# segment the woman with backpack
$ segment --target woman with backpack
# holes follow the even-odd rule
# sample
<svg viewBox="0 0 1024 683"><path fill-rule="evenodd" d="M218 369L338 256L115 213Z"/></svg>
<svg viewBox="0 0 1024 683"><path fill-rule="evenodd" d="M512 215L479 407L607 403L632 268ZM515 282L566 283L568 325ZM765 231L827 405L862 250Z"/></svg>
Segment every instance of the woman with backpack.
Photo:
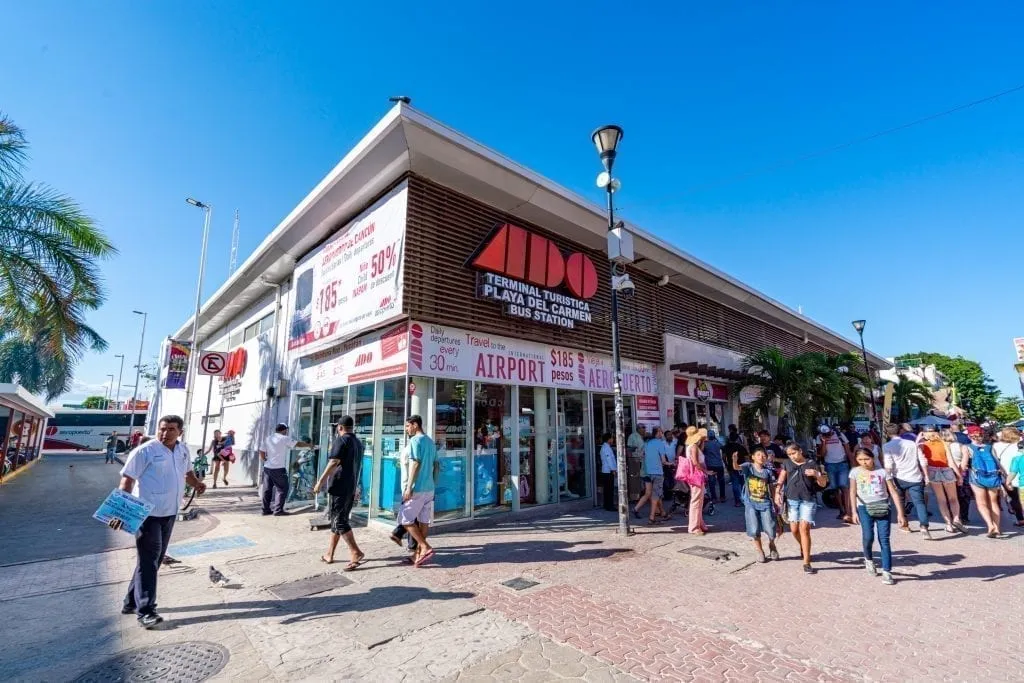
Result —
<svg viewBox="0 0 1024 683"><path fill-rule="evenodd" d="M1000 506L1004 483L1007 479L1006 473L998 459L993 453L990 445L985 443L985 437L980 431L971 435L972 442L969 455L965 457L961 463L961 470L969 473L969 478L977 507L988 528L987 537L992 538L1003 538L1000 528L1001 516Z"/></svg>
<svg viewBox="0 0 1024 683"><path fill-rule="evenodd" d="M883 583L890 585L895 584L891 572L892 568L891 535L892 509L891 502L900 499L894 483L887 475L886 471L876 463L873 453L865 448L857 448L855 455L857 466L849 473L850 487L850 508L856 511L855 522L861 527L864 562L867 572L872 576L877 576L877 570L873 558L873 548L876 531L879 542Z"/></svg>
<svg viewBox="0 0 1024 683"><path fill-rule="evenodd" d="M776 510L773 504L772 491L776 481L773 471L766 467L768 456L764 449L756 447L751 456L751 462L740 463L739 470L743 480L742 497L745 513L746 534L751 538L756 550L758 563L765 563L767 559L762 545L761 534L767 534L769 541L769 555L772 560L779 560L779 554L775 544L776 532Z"/></svg>
<svg viewBox="0 0 1024 683"><path fill-rule="evenodd" d="M811 528L814 524L814 517L817 505L817 494L825 489L828 482L827 474L816 459L807 457L801 447L796 444L790 444L785 451L790 459L783 461L775 495L776 505L781 509L784 497L788 507L788 518L791 530L800 547L803 564L803 571L807 574L815 574L816 570L811 566Z"/></svg>

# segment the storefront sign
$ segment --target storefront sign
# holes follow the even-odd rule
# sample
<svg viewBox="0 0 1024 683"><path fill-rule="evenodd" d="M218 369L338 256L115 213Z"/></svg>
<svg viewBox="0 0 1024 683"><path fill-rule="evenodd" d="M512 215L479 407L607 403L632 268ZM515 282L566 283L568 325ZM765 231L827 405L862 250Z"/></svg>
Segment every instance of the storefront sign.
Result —
<svg viewBox="0 0 1024 683"><path fill-rule="evenodd" d="M410 373L487 382L586 390L611 393L614 385L611 358L568 348L506 338L424 323L411 323L410 328ZM656 366L622 360L622 389L624 393L652 395L658 393Z"/></svg>
<svg viewBox="0 0 1024 683"><path fill-rule="evenodd" d="M587 300L593 297L597 290L597 275L595 266L588 256L578 252L564 255L555 243L549 239L529 232L521 227L506 223L497 227L470 258L466 266L482 271L478 278L477 297L503 303L506 315L573 330L577 323L592 323L591 307Z"/></svg>
<svg viewBox="0 0 1024 683"><path fill-rule="evenodd" d="M351 341L333 351L300 359L298 371L300 379L299 387L305 389L327 389L405 374L408 366L409 348L408 326L405 322L385 330L372 333Z"/></svg>
<svg viewBox="0 0 1024 683"><path fill-rule="evenodd" d="M248 364L248 351L242 346L227 354L225 370L222 377L221 390L222 399L226 402L232 402L236 400L241 391L242 383Z"/></svg>
<svg viewBox="0 0 1024 683"><path fill-rule="evenodd" d="M638 395L636 398L636 412L638 424L644 425L652 429L660 425L659 401L657 395Z"/></svg>
<svg viewBox="0 0 1024 683"><path fill-rule="evenodd" d="M401 315L402 309L402 271L407 208L407 186L403 183L314 252L294 273L294 306L289 333L288 350L303 353L324 348Z"/></svg>
<svg viewBox="0 0 1024 683"><path fill-rule="evenodd" d="M674 395L681 397L691 397L701 402L714 401L729 401L729 389L728 385L711 382L707 380L695 378L688 378L676 376L674 380Z"/></svg>
<svg viewBox="0 0 1024 683"><path fill-rule="evenodd" d="M190 349L190 342L170 340L166 361L167 372L164 384L166 389L186 389Z"/></svg>

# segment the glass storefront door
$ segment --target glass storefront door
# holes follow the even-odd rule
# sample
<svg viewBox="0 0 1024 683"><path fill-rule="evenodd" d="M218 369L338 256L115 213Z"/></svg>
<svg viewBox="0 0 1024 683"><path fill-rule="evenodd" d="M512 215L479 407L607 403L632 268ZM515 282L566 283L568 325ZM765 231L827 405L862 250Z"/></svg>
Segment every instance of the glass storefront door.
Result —
<svg viewBox="0 0 1024 683"><path fill-rule="evenodd" d="M350 387L349 403L351 415L354 419L354 434L363 444L364 450L360 473L360 498L352 511L358 514L367 514L371 497L374 454L376 450L374 433L375 429L375 412L374 408L375 386L373 382L368 382Z"/></svg>
<svg viewBox="0 0 1024 683"><path fill-rule="evenodd" d="M318 447L321 442L321 414L323 399L318 395L296 395L295 412L291 421L291 435L296 440L312 444L311 447L297 448L290 451L287 469L289 480L289 489L285 505L293 507L297 504L306 504L314 498L312 490L321 472L321 460Z"/></svg>
<svg viewBox="0 0 1024 683"><path fill-rule="evenodd" d="M592 444L589 429L588 401L586 392L558 390L557 436L559 499L565 501L589 496L591 491L591 463L595 462L595 449Z"/></svg>
<svg viewBox="0 0 1024 683"><path fill-rule="evenodd" d="M377 479L379 487L376 517L391 520L397 519L397 511L402 499L400 453L406 441L404 429L406 401L405 388L405 377L377 382L377 389L381 398L382 407L380 435L379 439L380 447L380 475Z"/></svg>
<svg viewBox="0 0 1024 683"><path fill-rule="evenodd" d="M435 519L450 519L466 516L469 512L467 492L470 488L469 443L469 414L468 395L470 384L464 381L445 379L436 379L434 437L438 455L439 471L435 494ZM418 391L419 383L433 380L414 378Z"/></svg>
<svg viewBox="0 0 1024 683"><path fill-rule="evenodd" d="M719 435L723 433L726 403L716 402L704 402L682 399L674 399L674 406L675 426L679 427L683 424L700 427L715 431Z"/></svg>
<svg viewBox="0 0 1024 683"><path fill-rule="evenodd" d="M475 383L473 396L474 404L473 418L474 436L473 491L473 508L476 514L487 511L506 511L511 509L514 495L512 476L512 391L510 386Z"/></svg>
<svg viewBox="0 0 1024 683"><path fill-rule="evenodd" d="M519 426L519 496L521 505L547 504L558 500L559 482L559 466L553 410L555 406L554 390L537 387L520 387L518 416Z"/></svg>

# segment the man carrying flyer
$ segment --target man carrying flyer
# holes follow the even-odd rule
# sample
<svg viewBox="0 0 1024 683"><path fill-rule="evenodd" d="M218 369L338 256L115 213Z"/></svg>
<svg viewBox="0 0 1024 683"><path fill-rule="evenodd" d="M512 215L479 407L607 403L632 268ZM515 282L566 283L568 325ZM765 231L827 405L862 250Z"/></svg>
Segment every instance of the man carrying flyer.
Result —
<svg viewBox="0 0 1024 683"><path fill-rule="evenodd" d="M150 629L164 620L156 613L157 573L167 549L183 495L186 481L201 494L205 492L205 486L189 468L189 455L186 447L178 442L183 430L183 420L180 416L170 415L161 418L158 425L157 438L141 445L130 453L121 472L122 477L119 488L154 506L136 534L137 564L132 576L122 608L122 614L136 613L140 626ZM121 522L115 519L109 523L112 528L120 528Z"/></svg>

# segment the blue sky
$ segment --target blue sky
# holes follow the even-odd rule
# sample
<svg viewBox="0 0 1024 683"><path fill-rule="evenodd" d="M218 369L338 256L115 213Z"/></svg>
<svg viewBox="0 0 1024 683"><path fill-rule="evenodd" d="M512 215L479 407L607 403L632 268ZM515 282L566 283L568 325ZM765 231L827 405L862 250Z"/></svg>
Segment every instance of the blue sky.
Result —
<svg viewBox="0 0 1024 683"><path fill-rule="evenodd" d="M737 175L934 113L1024 83L1019 33L1024 7L1014 3L850 3L645 3L644 11L619 3L419 3L125 2L39 2L9 5L0 56L0 107L27 131L32 145L29 175L74 196L116 242L121 254L106 266L109 301L91 320L112 345L108 353L82 362L75 393L94 392L117 367L113 354L125 353L133 364L140 330L132 308L150 312L146 357L188 317L193 304L202 216L183 201L189 194L216 206L205 294L212 293L227 277L232 212L241 210L241 261L389 107L388 95L410 94L416 107L574 190L600 200L592 179L599 168L588 134L600 123L617 122L626 129L616 169L624 184L618 200L628 218L764 292L852 338L849 320L866 317L868 346L884 356L923 349L978 359L1006 394L1019 395L1011 338L1024 335L1017 313L1020 225L1024 216L1024 91L881 139L743 179Z"/></svg>

